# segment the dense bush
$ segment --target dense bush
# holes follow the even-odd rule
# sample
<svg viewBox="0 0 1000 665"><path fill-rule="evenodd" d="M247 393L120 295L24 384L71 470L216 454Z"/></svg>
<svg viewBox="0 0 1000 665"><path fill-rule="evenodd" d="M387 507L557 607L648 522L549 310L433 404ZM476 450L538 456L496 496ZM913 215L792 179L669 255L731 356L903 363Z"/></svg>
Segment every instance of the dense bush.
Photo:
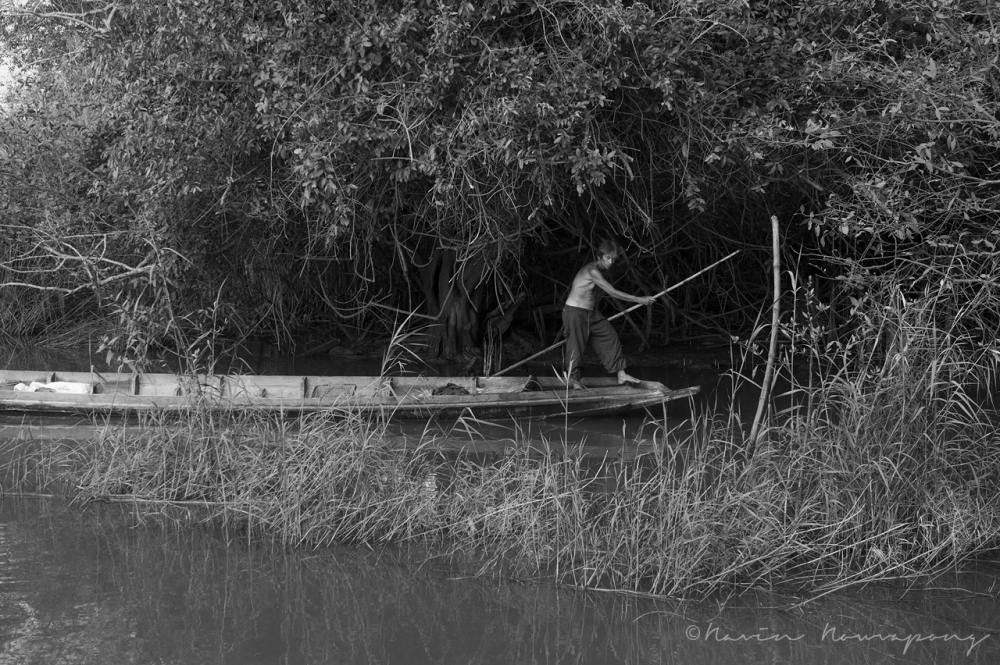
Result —
<svg viewBox="0 0 1000 665"><path fill-rule="evenodd" d="M785 253L797 273L814 279L820 305L833 307L832 326L855 325L899 288L907 299L934 298L944 326L957 317L973 339L989 344L997 336L992 277L996 268L998 89L996 11L987 0L779 0L748 4L737 0L424 2L208 1L113 4L52 1L29 10L5 8L3 39L21 69L0 124L5 153L2 219L4 280L36 287L5 287L2 315L36 333L57 309L39 306L61 289L86 311L111 312L120 323L119 349L132 356L165 339L183 351L212 329L265 333L280 339L317 324L389 326L391 314L373 303L443 315L458 342L475 343L474 320L527 287L539 301L557 301L572 268L558 256L575 262L596 234L609 230L627 241L636 256L621 279L630 289L650 291L684 276L732 247L746 247L739 263L689 286L678 302L691 330L731 331L748 325L767 293L765 229L771 213L781 219ZM971 294L982 308L962 309Z"/></svg>

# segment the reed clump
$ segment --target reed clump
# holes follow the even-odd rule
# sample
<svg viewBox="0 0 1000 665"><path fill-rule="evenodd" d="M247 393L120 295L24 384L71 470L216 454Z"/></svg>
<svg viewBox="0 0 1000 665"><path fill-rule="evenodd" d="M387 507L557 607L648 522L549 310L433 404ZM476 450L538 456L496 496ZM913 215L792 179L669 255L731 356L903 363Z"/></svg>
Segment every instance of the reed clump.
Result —
<svg viewBox="0 0 1000 665"><path fill-rule="evenodd" d="M319 546L337 542L370 543L403 539L430 525L426 519L428 467L418 453L394 450L384 445L384 425L342 412L290 422L260 415L234 416L193 409L184 420L147 422L138 427L108 427L90 441L35 446L10 453L6 470L8 488L47 491L68 488L75 502L109 501L130 502L156 513L175 507L196 511L207 520L242 526L254 534L276 536L289 545Z"/></svg>
<svg viewBox="0 0 1000 665"><path fill-rule="evenodd" d="M948 418L963 402L939 403L907 417L879 394L865 400L856 395L837 412L786 414L780 425L772 425L753 449L732 439L732 422L701 420L696 430L662 447L662 452L613 467L613 486L595 489L595 479L572 460L510 458L491 468L468 467L456 476L452 496L440 508L460 547L488 553L494 564L514 562L521 575L551 578L576 585L672 596L702 596L759 586L790 586L817 594L874 581L927 578L995 548L1000 542L1000 451L988 424L960 428Z"/></svg>

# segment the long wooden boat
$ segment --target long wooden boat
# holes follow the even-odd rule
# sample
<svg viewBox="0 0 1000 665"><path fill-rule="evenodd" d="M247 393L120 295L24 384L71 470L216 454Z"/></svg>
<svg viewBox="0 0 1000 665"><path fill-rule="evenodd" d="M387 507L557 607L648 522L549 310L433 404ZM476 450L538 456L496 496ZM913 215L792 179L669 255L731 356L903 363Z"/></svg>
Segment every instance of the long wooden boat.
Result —
<svg viewBox="0 0 1000 665"><path fill-rule="evenodd" d="M584 379L585 389L569 391L556 377L394 377L356 376L192 375L0 370L0 413L131 415L145 413L183 413L199 408L227 411L253 410L293 415L341 409L396 418L413 418L474 416L485 420L499 417L598 416L621 414L649 409L661 409L664 403L697 394L698 386L672 390L654 382L642 382L638 385L616 385L611 378Z"/></svg>

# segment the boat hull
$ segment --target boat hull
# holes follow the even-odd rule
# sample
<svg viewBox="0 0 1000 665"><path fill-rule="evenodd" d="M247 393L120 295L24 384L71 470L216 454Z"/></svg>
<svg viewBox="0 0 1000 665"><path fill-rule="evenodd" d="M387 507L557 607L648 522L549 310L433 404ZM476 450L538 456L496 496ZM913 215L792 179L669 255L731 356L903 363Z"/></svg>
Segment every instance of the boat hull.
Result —
<svg viewBox="0 0 1000 665"><path fill-rule="evenodd" d="M219 412L261 412L292 416L328 412L358 413L396 419L412 419L474 417L484 419L511 417L600 416L618 415L647 410L659 411L667 402L696 395L698 386L669 391L661 387L613 385L599 379L583 390L568 390L551 380L539 381L526 376L497 379L466 377L316 377L218 376L189 377L160 374L33 373L10 371L0 372L0 413L75 414L117 416L147 414L181 414L204 410ZM13 382L25 384L35 381L40 391L28 392L13 389ZM77 387L81 392L51 392L45 386Z"/></svg>

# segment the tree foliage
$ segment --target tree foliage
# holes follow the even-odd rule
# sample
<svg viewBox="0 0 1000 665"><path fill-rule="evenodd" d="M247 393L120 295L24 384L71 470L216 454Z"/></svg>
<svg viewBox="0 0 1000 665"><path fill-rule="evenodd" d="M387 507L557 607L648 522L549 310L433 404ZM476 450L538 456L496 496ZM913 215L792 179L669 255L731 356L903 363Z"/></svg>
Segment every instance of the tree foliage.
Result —
<svg viewBox="0 0 1000 665"><path fill-rule="evenodd" d="M584 248L601 232L626 239L635 255L622 279L631 290L652 292L734 247L747 248L739 265L691 287L680 300L680 315L705 329L734 330L751 321L767 291L766 229L771 214L780 216L787 256L800 258L799 269L825 281L820 297L848 320L894 289L943 297L942 314L957 320L971 289L986 305L969 322L979 340L996 338L995 306L998 117L997 12L987 0L650 0L488 0L477 4L452 0L249 0L220 3L197 0L127 3L52 0L6 11L4 39L27 73L0 123L5 147L3 222L13 236L4 263L8 280L74 291L87 284L94 303L146 328L149 338L165 335L182 314L201 313L234 328L284 335L321 322L382 321L386 308L416 309L451 322L452 345L475 344L475 319L524 290L555 301Z"/></svg>

